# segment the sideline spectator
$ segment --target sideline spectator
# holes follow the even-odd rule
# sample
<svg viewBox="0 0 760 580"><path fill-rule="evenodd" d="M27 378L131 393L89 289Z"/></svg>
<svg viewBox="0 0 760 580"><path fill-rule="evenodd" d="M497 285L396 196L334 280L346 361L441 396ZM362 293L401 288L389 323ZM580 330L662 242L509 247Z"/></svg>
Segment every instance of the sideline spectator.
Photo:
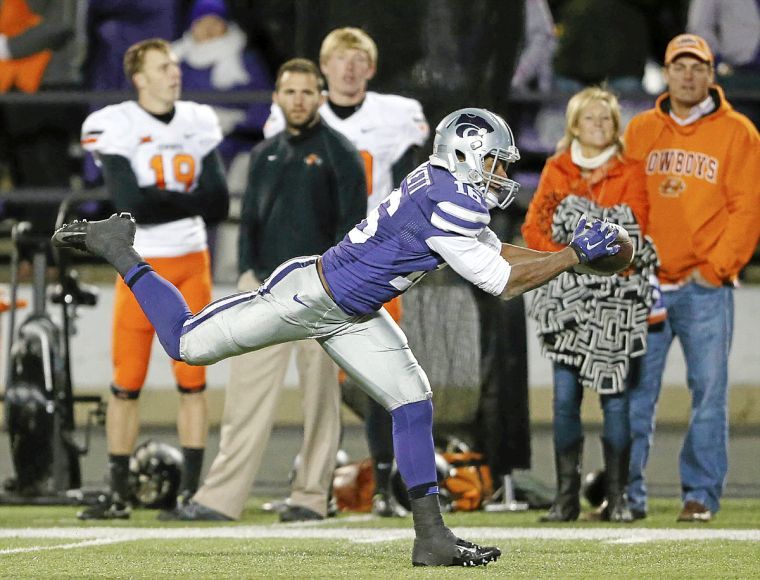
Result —
<svg viewBox="0 0 760 580"><path fill-rule="evenodd" d="M618 522L633 522L624 493L627 482L631 440L628 413L628 386L635 360L646 351L647 316L652 302L652 291L648 278L654 275L656 256L651 245L645 239L648 209L643 164L626 157L620 135L620 109L615 95L605 90L591 86L574 95L567 104L565 135L558 145L556 155L547 161L522 229L527 245L536 250L555 251L570 239L580 215L609 220L624 227L630 234L636 250L634 269L611 277L567 272L540 288L534 297L529 314L538 322L538 333L544 355L552 360L554 376L553 421L557 496L551 509L541 522L575 521L579 515L583 433L580 410L585 388L598 392L603 413L603 453L607 486L607 503L599 514L602 519Z"/></svg>
<svg viewBox="0 0 760 580"><path fill-rule="evenodd" d="M532 85L539 93L547 93L552 90L553 74L552 60L556 50L557 42L554 29L554 23L547 0L526 0L525 7L525 20L523 37L523 46L511 83L513 89L528 90Z"/></svg>
<svg viewBox="0 0 760 580"><path fill-rule="evenodd" d="M246 33L230 18L228 8L224 0L195 0L190 13L190 27L181 38L172 44L172 50L180 60L184 90L248 91L263 90L269 91L273 88L268 67L257 51L247 48L248 40ZM228 169L236 156L241 155L247 162L250 150L263 136L262 129L269 115L270 102L261 102L249 106L241 105L213 105L225 137L219 149Z"/></svg>
<svg viewBox="0 0 760 580"><path fill-rule="evenodd" d="M625 142L630 156L645 163L649 204L649 232L657 247L661 263L659 275L667 318L664 324L650 329L647 352L642 360L639 378L629 394L633 443L630 470L629 497L634 518L647 517L647 492L644 475L655 426L655 411L667 356L674 338L678 337L685 355L691 403L691 417L679 460L683 507L677 518L679 522L706 522L718 511L727 471L728 420L727 415L728 358L733 331L734 309L733 286L742 267L749 261L760 235L760 137L749 119L733 110L720 87L714 84L714 57L706 41L697 35L683 34L672 39L665 52L664 76L669 90L658 98L653 108L634 117L626 129Z"/></svg>
<svg viewBox="0 0 760 580"><path fill-rule="evenodd" d="M82 125L82 143L86 149L96 155L116 210L129 212L139 220L135 242L153 268L176 285L195 313L210 300L212 282L205 226L227 218L228 194L221 161L216 149L222 137L216 116L208 106L179 100L181 77L178 63L167 41L152 39L132 45L124 56L124 73L134 84L138 99L106 107L90 115ZM98 502L78 514L79 519L124 519L130 517L128 486L129 463L139 431L139 397L147 373L155 331L121 277L116 280L112 342L114 368L106 419L111 491ZM182 497L190 497L198 486L207 436L206 368L173 360L173 368L180 397L177 428L185 462L179 489Z"/></svg>
<svg viewBox="0 0 760 580"><path fill-rule="evenodd" d="M362 160L347 139L323 123L317 111L324 99L320 92L324 84L316 64L304 59L293 59L280 67L273 99L284 113L286 129L257 146L251 154L250 172L242 209L239 245L239 290L252 293L280 263L301 255L315 255L335 244L366 214L366 190ZM279 513L282 521L320 520L326 516L340 433L340 392L337 367L316 340L306 340L273 346L232 359L226 394L219 452L194 500L165 515L161 519L200 520L239 519L260 465L276 416L287 365L294 350L303 394L304 442L300 452L301 460L285 511Z"/></svg>

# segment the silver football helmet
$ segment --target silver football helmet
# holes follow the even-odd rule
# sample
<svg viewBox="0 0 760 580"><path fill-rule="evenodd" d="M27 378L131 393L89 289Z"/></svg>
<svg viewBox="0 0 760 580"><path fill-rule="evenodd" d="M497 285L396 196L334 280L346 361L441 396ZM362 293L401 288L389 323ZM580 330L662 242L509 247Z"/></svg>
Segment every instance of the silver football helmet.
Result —
<svg viewBox="0 0 760 580"><path fill-rule="evenodd" d="M520 157L511 129L501 117L487 110L478 108L463 108L455 111L443 118L436 128L433 150L430 160L431 164L447 169L460 181L471 184L482 196L489 208L498 207L504 209L514 200L520 186L516 181L494 174L497 161L503 161L505 172L510 163L517 161ZM496 159L490 171L485 170L485 162L488 157Z"/></svg>

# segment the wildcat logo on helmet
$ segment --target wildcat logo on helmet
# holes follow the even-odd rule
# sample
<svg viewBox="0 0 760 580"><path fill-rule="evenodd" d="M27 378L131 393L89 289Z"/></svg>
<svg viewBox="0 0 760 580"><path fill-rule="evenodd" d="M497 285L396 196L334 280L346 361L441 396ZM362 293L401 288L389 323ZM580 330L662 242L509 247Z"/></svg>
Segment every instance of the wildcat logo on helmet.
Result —
<svg viewBox="0 0 760 580"><path fill-rule="evenodd" d="M456 120L456 134L461 137L474 137L479 135L483 135L487 133L493 133L495 130L481 115L463 114Z"/></svg>

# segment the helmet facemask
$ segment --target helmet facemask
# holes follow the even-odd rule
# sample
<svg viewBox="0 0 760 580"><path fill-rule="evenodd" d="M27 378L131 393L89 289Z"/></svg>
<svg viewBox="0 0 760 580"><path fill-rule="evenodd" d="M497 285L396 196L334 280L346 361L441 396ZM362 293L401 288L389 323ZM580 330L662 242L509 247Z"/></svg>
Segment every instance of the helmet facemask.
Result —
<svg viewBox="0 0 760 580"><path fill-rule="evenodd" d="M478 192L489 209L497 207L504 209L515 199L519 186L517 182L506 177L509 164L519 160L520 156L510 128L502 118L484 109L469 108L455 111L446 116L437 127L431 164L448 169L456 179L472 185ZM499 164L504 168L504 176L497 174ZM495 160L487 171L486 166L490 157Z"/></svg>
<svg viewBox="0 0 760 580"><path fill-rule="evenodd" d="M483 196L489 209L497 207L504 209L510 205L515 199L520 187L519 183L507 177L509 165L520 158L518 151L513 145L505 149L498 148L488 153L483 159L482 164L483 168L481 173L484 181L478 188ZM495 169L499 164L503 164L505 177L495 174ZM485 169L486 161L490 158L494 159L489 172Z"/></svg>

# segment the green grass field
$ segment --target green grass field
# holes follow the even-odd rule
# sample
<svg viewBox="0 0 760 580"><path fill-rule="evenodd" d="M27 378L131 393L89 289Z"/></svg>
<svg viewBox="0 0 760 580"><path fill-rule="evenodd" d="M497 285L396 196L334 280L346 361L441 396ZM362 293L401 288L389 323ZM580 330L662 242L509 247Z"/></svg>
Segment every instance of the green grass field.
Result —
<svg viewBox="0 0 760 580"><path fill-rule="evenodd" d="M75 520L76 507L0 507L0 577L5 578L334 578L446 578L450 577L605 578L760 578L760 500L726 500L721 512L710 524L676 524L677 500L655 500L648 519L627 526L582 522L571 524L536 524L541 512L447 514L446 521L459 534L474 541L501 546L504 553L500 561L478 569L416 569L411 566L411 520L384 520L362 515L346 515L315 524L278 524L274 515L260 510L252 501L241 522L223 525L168 523L156 521L156 511L138 510L129 521L86 523Z"/></svg>

